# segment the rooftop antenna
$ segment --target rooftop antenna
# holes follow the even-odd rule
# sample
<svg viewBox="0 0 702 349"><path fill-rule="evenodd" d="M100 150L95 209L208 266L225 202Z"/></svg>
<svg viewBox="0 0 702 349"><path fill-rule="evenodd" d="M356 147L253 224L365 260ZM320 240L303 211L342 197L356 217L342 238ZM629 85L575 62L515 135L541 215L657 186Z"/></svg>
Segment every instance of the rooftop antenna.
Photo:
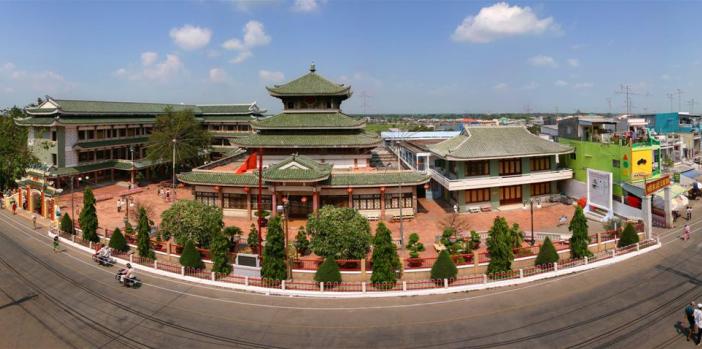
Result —
<svg viewBox="0 0 702 349"><path fill-rule="evenodd" d="M628 115L631 114L632 106L631 96L636 95L641 95L641 93L634 92L632 88L629 84L620 84L620 90L615 92L617 94L621 94L625 95L626 114Z"/></svg>
<svg viewBox="0 0 702 349"><path fill-rule="evenodd" d="M365 90L363 91L362 91L360 96L363 98L363 113L364 117L367 117L367 99L373 96L369 95Z"/></svg>
<svg viewBox="0 0 702 349"><path fill-rule="evenodd" d="M676 93L678 96L678 111L681 111L682 109L681 99L681 95L685 93L685 92L678 88L677 90L676 88Z"/></svg>
<svg viewBox="0 0 702 349"><path fill-rule="evenodd" d="M669 100L670 106L670 112L673 112L673 93L667 93L666 96Z"/></svg>

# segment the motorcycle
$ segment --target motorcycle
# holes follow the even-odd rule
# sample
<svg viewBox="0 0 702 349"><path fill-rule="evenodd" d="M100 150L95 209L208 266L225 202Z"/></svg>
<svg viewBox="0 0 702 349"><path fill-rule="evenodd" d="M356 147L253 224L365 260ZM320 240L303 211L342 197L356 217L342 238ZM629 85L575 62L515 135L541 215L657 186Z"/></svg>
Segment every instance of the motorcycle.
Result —
<svg viewBox="0 0 702 349"><path fill-rule="evenodd" d="M100 256L97 254L91 255L94 262L100 264L98 265L106 266L110 267L114 265L116 262L113 258Z"/></svg>
<svg viewBox="0 0 702 349"><path fill-rule="evenodd" d="M127 268L122 268L116 273L115 278L118 282L122 283L125 286L132 288L136 288L141 287L141 283L142 284L140 279L136 277L130 278L125 278L124 281L121 281L121 278L124 273L126 273Z"/></svg>

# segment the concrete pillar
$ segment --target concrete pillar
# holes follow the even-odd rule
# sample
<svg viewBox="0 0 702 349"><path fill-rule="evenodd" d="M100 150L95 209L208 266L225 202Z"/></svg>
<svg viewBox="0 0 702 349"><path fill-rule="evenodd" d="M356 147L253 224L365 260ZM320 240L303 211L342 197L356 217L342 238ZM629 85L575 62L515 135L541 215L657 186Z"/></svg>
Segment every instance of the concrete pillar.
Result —
<svg viewBox="0 0 702 349"><path fill-rule="evenodd" d="M23 190L20 188L18 191L18 198L17 207L21 209L22 209L23 195ZM71 218L73 218L72 216Z"/></svg>
<svg viewBox="0 0 702 349"><path fill-rule="evenodd" d="M413 213L416 214L418 205L417 202L417 190L416 186L412 186L412 197Z"/></svg>
<svg viewBox="0 0 702 349"><path fill-rule="evenodd" d="M49 218L48 216L46 203L44 189L43 187L40 196L40 213L42 217Z"/></svg>
<svg viewBox="0 0 702 349"><path fill-rule="evenodd" d="M246 193L247 209L249 220L252 220L252 210L251 199L250 188Z"/></svg>
<svg viewBox="0 0 702 349"><path fill-rule="evenodd" d="M114 180L115 169L113 167L110 171L110 177L111 181L115 181Z"/></svg>
<svg viewBox="0 0 702 349"><path fill-rule="evenodd" d="M353 208L352 196L352 192L348 192L348 206L349 208Z"/></svg>
<svg viewBox="0 0 702 349"><path fill-rule="evenodd" d="M385 193L382 189L380 192L380 198L381 220L383 220L385 216Z"/></svg>
<svg viewBox="0 0 702 349"><path fill-rule="evenodd" d="M652 238L652 220L651 199L651 195L645 195L642 201L642 209L644 225L644 234L647 240Z"/></svg>
<svg viewBox="0 0 702 349"><path fill-rule="evenodd" d="M33 198L31 194L31 189L29 185L26 186L27 205L27 210L31 212L33 208Z"/></svg>
<svg viewBox="0 0 702 349"><path fill-rule="evenodd" d="M667 228L671 228L673 224L672 209L671 205L672 195L672 190L671 186L668 186L664 188L664 198L665 204L664 202L665 218L665 225Z"/></svg>
<svg viewBox="0 0 702 349"><path fill-rule="evenodd" d="M271 218L275 217L277 214L276 210L277 206L277 194L274 190L271 195L272 204L271 213Z"/></svg>
<svg viewBox="0 0 702 349"><path fill-rule="evenodd" d="M319 196L320 194L318 190L320 189L316 188L312 195L313 213L317 214L319 207Z"/></svg>

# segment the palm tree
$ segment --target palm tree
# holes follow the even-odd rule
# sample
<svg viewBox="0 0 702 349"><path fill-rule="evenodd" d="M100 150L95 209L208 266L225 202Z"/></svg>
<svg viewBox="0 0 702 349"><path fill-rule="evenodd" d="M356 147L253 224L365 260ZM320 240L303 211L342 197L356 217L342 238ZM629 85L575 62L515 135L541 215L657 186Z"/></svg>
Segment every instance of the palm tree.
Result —
<svg viewBox="0 0 702 349"><path fill-rule="evenodd" d="M195 118L193 111L189 109L174 111L170 106L164 110L164 113L156 118L153 131L149 138L147 147L147 159L153 162L162 162L171 161L173 168L173 184L175 187L175 172L176 166L186 164L195 166L202 161L202 155L209 150L211 142L209 133L201 125Z"/></svg>

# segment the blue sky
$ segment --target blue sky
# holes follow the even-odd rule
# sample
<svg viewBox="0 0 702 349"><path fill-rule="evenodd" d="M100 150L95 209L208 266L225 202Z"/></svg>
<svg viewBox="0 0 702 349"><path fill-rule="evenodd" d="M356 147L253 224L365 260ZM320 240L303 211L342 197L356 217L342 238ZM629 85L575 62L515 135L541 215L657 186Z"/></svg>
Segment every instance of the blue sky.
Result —
<svg viewBox="0 0 702 349"><path fill-rule="evenodd" d="M701 105L694 104L695 111L702 111L702 48L695 28L702 3L630 2L535 2L390 1L274 0L255 2L228 1L224 2L0 2L0 39L0 106L23 105L45 94L58 98L197 103L237 103L254 101L273 112L281 110L281 102L268 96L264 86L291 80L307 72L310 63L315 61L319 73L332 80L352 85L355 95L344 104L344 112L357 113L367 113L496 112L534 111L572 113L576 110L608 112L610 98L612 113L625 111L624 95L616 94L622 84L631 85L633 112L670 111L669 93L673 93L673 109L678 109L677 89L681 89L680 102L682 111L688 111L694 97Z"/></svg>

